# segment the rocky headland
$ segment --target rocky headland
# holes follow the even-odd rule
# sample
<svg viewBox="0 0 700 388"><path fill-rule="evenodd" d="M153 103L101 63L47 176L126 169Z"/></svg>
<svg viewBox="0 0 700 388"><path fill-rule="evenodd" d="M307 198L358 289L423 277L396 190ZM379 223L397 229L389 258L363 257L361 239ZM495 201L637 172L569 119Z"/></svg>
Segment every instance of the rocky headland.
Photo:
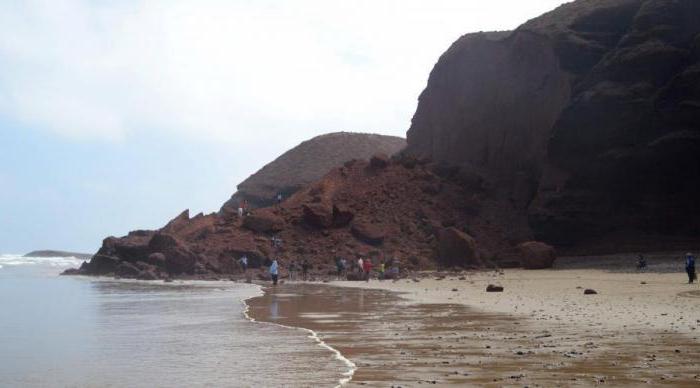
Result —
<svg viewBox="0 0 700 388"><path fill-rule="evenodd" d="M700 183L700 3L693 0L580 0L564 5L509 32L478 33L463 35L439 58L420 97L403 152L403 139L368 135L352 140L350 134L333 134L312 139L281 156L240 185L238 191L219 213L191 217L187 210L157 231L132 231L127 237L108 237L93 258L71 273L151 279L169 277L221 278L241 273L236 260L245 254L254 268L272 256L288 261L307 259L313 264L313 273L322 277L334 272L333 257L398 257L404 269L511 267L542 268L551 267L555 252L582 254L631 250L638 251L699 248L700 207L696 198ZM240 218L232 209L244 198L254 206L251 214ZM277 192L285 194L285 202L273 205ZM362 149L344 153L356 139ZM272 246L271 237L282 241Z"/></svg>

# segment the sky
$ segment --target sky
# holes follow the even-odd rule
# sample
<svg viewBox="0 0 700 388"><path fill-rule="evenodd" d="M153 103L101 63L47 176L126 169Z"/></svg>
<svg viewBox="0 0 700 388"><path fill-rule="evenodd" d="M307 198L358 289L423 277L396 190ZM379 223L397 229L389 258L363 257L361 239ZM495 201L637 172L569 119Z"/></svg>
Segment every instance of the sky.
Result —
<svg viewBox="0 0 700 388"><path fill-rule="evenodd" d="M563 3L559 0L287 0L149 0L0 0L0 253L22 253L39 248L95 252L105 237L125 235L129 230L158 228L186 208L191 214L216 212L241 181L288 149L313 136L334 131L372 132L404 137L432 66L453 41L468 32L511 29Z"/></svg>

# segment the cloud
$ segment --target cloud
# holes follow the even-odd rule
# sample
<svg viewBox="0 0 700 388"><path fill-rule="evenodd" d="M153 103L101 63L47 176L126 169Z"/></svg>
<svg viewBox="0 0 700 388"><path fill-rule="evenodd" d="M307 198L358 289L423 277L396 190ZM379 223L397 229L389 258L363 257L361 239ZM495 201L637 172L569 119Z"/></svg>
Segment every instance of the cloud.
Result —
<svg viewBox="0 0 700 388"><path fill-rule="evenodd" d="M128 1L4 1L0 7L0 115L30 126L76 139L123 141L144 131L161 131L167 134L251 145L264 141L283 142L333 130L353 130L403 134L409 125L417 98L437 57L461 34L470 31L512 28L562 1L543 0L538 2L445 0L437 3L415 0L355 1L304 0L292 1L182 1L178 0Z"/></svg>

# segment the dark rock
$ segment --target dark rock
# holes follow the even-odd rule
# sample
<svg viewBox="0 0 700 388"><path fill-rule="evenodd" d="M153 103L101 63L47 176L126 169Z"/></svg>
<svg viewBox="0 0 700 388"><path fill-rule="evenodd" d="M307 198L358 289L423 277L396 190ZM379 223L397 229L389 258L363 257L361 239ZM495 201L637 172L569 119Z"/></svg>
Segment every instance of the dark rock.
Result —
<svg viewBox="0 0 700 388"><path fill-rule="evenodd" d="M451 267L480 267L482 263L479 257L476 241L469 235L453 227L441 229L438 236L439 244L439 255L438 259L443 265Z"/></svg>
<svg viewBox="0 0 700 388"><path fill-rule="evenodd" d="M333 216L332 214L333 222L333 226L338 227L343 227L349 224L353 220L354 216L353 212L345 205L338 204L333 206Z"/></svg>
<svg viewBox="0 0 700 388"><path fill-rule="evenodd" d="M183 244L177 239L169 234L157 233L152 238L148 246L152 252L161 252L165 257L165 268L168 273L173 274L192 274L194 271L194 266L197 260L197 256L193 253Z"/></svg>
<svg viewBox="0 0 700 388"><path fill-rule="evenodd" d="M283 229L284 223L283 219L269 211L261 210L254 214L244 217L243 222L243 227L256 232L265 233L277 232Z"/></svg>
<svg viewBox="0 0 700 388"><path fill-rule="evenodd" d="M577 252L624 249L621 244L638 249L658 249L662 241L674 241L678 245L697 245L700 218L687 216L698 213L697 194L700 189L700 76L700 4L696 1L616 0L580 1L573 1L528 22L511 32L466 34L457 40L440 58L429 77L407 135L407 155L431 158L437 164L477 171L484 179L482 187L504 209L512 207L513 222L506 223L511 230L520 223L527 223L535 234L520 234ZM456 168L448 178L457 181Z"/></svg>
<svg viewBox="0 0 700 388"><path fill-rule="evenodd" d="M133 278L137 277L140 271L135 265L129 262L124 261L119 264L115 272L117 275L123 278Z"/></svg>
<svg viewBox="0 0 700 388"><path fill-rule="evenodd" d="M355 220L352 225L351 230L352 234L359 240L365 243L372 245L381 245L386 235L385 230L381 226L362 221Z"/></svg>
<svg viewBox="0 0 700 388"><path fill-rule="evenodd" d="M74 275L79 275L83 274L81 270L78 268L70 268L65 270L60 274L63 275L69 275L67 276Z"/></svg>
<svg viewBox="0 0 700 388"><path fill-rule="evenodd" d="M370 159L370 167L374 169L381 169L385 168L389 165L390 161L388 156L384 154L374 154Z"/></svg>
<svg viewBox="0 0 700 388"><path fill-rule="evenodd" d="M101 254L96 254L91 260L87 266L86 271L87 273L97 275L104 275L109 274L115 272L119 263L119 258L113 256L109 256Z"/></svg>
<svg viewBox="0 0 700 388"><path fill-rule="evenodd" d="M585 289L584 291L584 295L593 295L598 293L595 290L591 289Z"/></svg>
<svg viewBox="0 0 700 388"><path fill-rule="evenodd" d="M164 267L166 262L166 258L164 254L160 252L154 252L148 256L148 263L149 263L158 267Z"/></svg>
<svg viewBox="0 0 700 388"><path fill-rule="evenodd" d="M334 221L334 213L332 207L323 203L303 204L303 219L307 224L320 229L331 227Z"/></svg>
<svg viewBox="0 0 700 388"><path fill-rule="evenodd" d="M520 256L521 266L527 269L540 269L551 268L556 258L556 253L553 247L545 243L534 241L521 243L517 246Z"/></svg>
<svg viewBox="0 0 700 388"><path fill-rule="evenodd" d="M504 288L502 286L498 286L491 284L489 284L486 289L486 292L503 292Z"/></svg>

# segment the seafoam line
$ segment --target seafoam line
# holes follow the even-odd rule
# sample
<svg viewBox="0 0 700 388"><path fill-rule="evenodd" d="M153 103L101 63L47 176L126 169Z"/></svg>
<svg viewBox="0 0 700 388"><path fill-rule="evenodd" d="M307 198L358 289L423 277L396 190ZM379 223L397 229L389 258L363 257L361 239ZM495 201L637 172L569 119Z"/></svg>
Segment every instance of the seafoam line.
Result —
<svg viewBox="0 0 700 388"><path fill-rule="evenodd" d="M336 388L343 386L351 381L357 368L356 364L352 361L344 356L336 349L326 343L321 339L315 331L305 328L285 325L273 322L259 321L251 317L248 312L249 312L250 307L246 301L254 297L243 300L242 302L244 306L243 313L246 318L250 321L256 323L270 324L290 329L302 330L308 333L308 337L313 339L318 345L332 352L337 360L341 361L348 367L348 371L343 373L343 378L339 379ZM264 295L262 288L258 286L259 293L258 297Z"/></svg>

